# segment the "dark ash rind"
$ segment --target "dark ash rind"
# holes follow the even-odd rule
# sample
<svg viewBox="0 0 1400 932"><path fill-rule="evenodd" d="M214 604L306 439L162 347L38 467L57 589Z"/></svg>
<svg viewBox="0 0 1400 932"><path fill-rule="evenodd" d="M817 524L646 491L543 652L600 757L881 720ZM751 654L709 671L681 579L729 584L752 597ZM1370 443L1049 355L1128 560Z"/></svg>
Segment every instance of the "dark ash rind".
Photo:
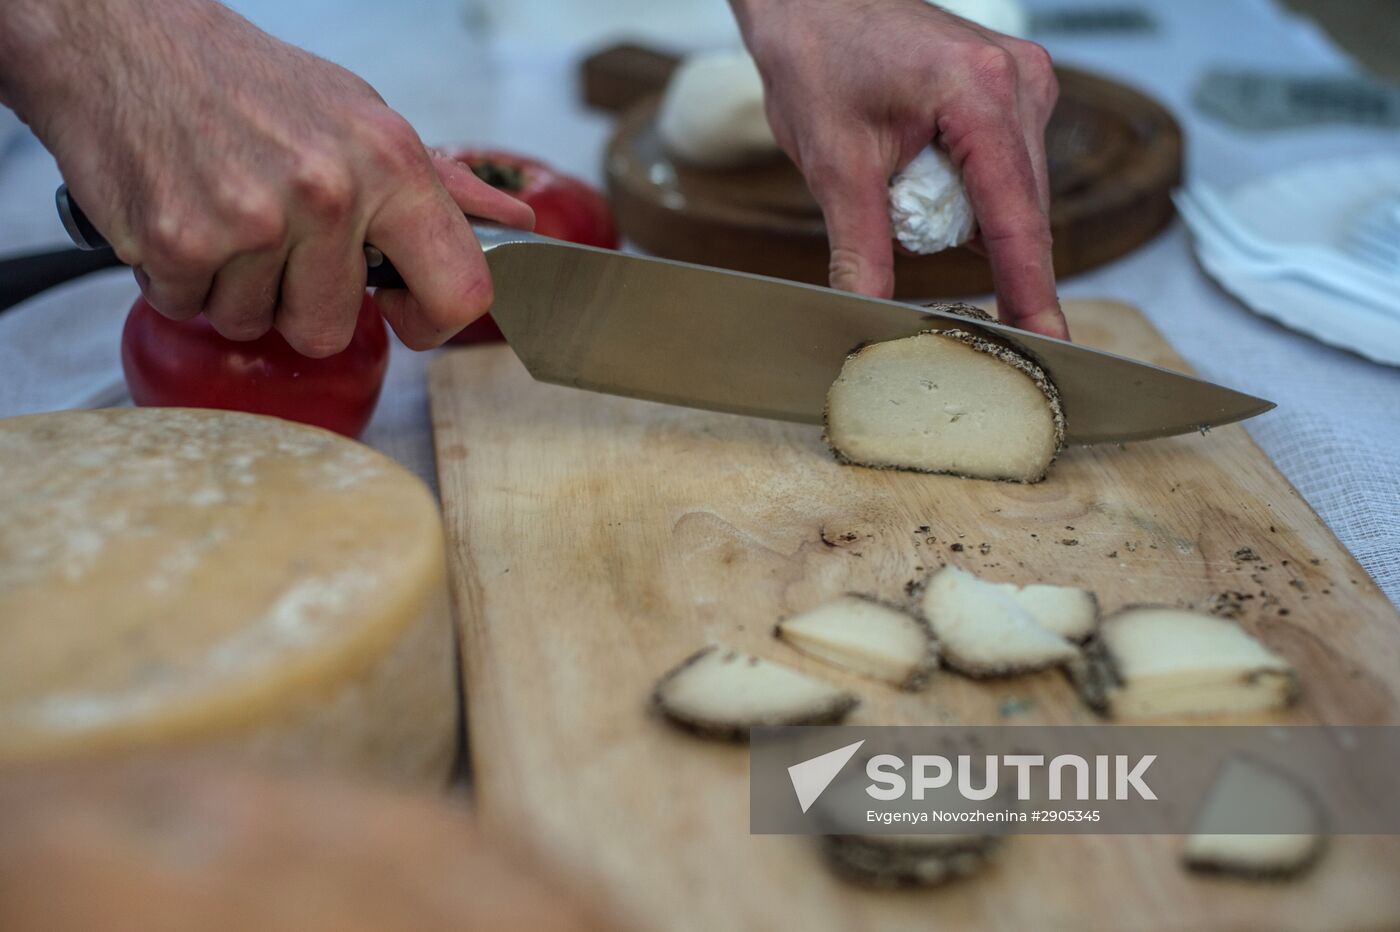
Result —
<svg viewBox="0 0 1400 932"><path fill-rule="evenodd" d="M1321 858L1327 846L1325 839L1321 835L1305 859L1290 864L1265 867L1247 865L1198 856L1182 855L1182 864L1190 871L1205 875L1224 876L1254 881L1278 882L1291 880L1311 870Z"/></svg>
<svg viewBox="0 0 1400 932"><path fill-rule="evenodd" d="M1080 656L1065 665L1064 670L1071 683L1087 707L1101 716L1109 718L1109 694L1123 682L1111 655L1097 631L1082 642Z"/></svg>
<svg viewBox="0 0 1400 932"><path fill-rule="evenodd" d="M989 862L994 846L992 837L985 836L954 843L942 841L921 849L912 845L883 843L879 836L828 835L821 840L827 866L844 879L867 886L884 889L937 886L976 872Z"/></svg>

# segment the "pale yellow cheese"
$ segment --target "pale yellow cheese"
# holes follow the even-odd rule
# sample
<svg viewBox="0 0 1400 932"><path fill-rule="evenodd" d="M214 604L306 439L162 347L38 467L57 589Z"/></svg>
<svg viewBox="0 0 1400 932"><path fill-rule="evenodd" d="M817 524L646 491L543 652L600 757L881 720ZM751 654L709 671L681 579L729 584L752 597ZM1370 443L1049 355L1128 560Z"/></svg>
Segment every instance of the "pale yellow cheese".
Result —
<svg viewBox="0 0 1400 932"><path fill-rule="evenodd" d="M434 501L421 482L380 453L326 431L243 413L181 409L115 409L37 415L0 421L0 763L71 757L147 747L199 745L275 763L326 767L406 781L442 781L455 750L456 688L440 519Z"/></svg>

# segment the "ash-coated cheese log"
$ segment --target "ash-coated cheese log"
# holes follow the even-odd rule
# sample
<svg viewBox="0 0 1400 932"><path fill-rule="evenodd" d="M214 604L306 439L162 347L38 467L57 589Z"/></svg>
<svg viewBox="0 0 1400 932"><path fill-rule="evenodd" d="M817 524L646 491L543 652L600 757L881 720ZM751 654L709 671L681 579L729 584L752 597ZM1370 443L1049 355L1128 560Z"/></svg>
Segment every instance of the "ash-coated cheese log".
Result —
<svg viewBox="0 0 1400 932"><path fill-rule="evenodd" d="M226 411L144 408L63 412L0 420L0 742L0 763L65 759L139 749L198 746L274 764L323 767L399 781L442 783L455 753L457 701L440 517L428 489L379 452L326 431L272 418Z"/></svg>
<svg viewBox="0 0 1400 932"><path fill-rule="evenodd" d="M870 344L852 351L827 395L824 436L837 458L852 465L955 475L971 478L1024 482L1040 482L1064 443L1065 421L1057 391L1041 368L1015 348L956 328L927 331L910 337ZM934 309L985 319L987 314L969 306L943 305Z"/></svg>

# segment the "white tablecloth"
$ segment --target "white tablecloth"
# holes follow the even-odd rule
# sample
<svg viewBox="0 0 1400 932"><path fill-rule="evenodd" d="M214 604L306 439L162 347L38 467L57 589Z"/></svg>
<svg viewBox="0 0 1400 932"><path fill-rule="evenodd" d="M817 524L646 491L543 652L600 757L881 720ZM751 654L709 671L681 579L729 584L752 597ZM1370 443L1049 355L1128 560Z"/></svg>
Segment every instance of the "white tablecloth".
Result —
<svg viewBox="0 0 1400 932"><path fill-rule="evenodd" d="M1279 409L1248 423L1248 430L1396 603L1400 605L1400 373L1312 342L1248 312L1218 289L1195 265L1182 227L1177 224L1147 246L1108 267L1062 282L1063 295L1111 296L1137 303L1203 376L1278 401ZM584 177L599 180L600 155L611 121L577 104L573 68L581 47L570 35L596 43L603 17L590 2L553 3L549 29L530 37L519 26L531 19L493 14L495 4L442 0L408 0L389 6L365 0L242 0L234 5L271 31L363 74L431 142L492 142L539 154ZM1147 4L1162 28L1141 36L1045 37L1058 60L1092 68L1142 87L1170 106L1185 124L1189 172L1223 188L1267 171L1319 158L1400 148L1400 132L1331 127L1258 135L1238 132L1198 117L1188 100L1196 75L1211 63L1345 72L1354 66L1316 29L1265 0L1156 0ZM0 416L123 400L117 354L120 325L135 290L128 273L116 271L56 289L0 316ZM65 240L53 212L52 192L60 179L46 153L29 137L0 152L0 252L60 243ZM424 375L430 354L414 354L396 345L383 399L365 438L435 485ZM667 4L648 4L645 33L680 47L732 37L721 0L691 0L677 5L679 26L667 25Z"/></svg>

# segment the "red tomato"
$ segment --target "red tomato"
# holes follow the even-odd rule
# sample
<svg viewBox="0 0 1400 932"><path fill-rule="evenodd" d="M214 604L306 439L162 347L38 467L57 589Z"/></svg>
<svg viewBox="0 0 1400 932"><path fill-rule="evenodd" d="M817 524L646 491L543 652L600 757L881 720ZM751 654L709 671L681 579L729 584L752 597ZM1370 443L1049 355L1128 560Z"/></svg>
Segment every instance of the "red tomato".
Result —
<svg viewBox="0 0 1400 932"><path fill-rule="evenodd" d="M220 336L202 315L180 323L166 318L140 297L133 306L123 329L121 353L124 373L131 396L138 405L217 408L271 415L326 428L351 437L360 435L374 411L387 370L389 346L385 324L372 297L366 293L351 344L338 355L317 359L299 355L276 330L252 341L233 341Z"/></svg>
<svg viewBox="0 0 1400 932"><path fill-rule="evenodd" d="M541 161L522 155L491 149L465 149L452 154L454 158L470 167L476 175L494 187L506 191L533 208L536 220L535 233L571 242L611 249L617 248L619 242L616 227L605 197L598 191L581 180L558 173ZM504 340L499 327L487 314L464 329L451 339L456 343L473 343Z"/></svg>

